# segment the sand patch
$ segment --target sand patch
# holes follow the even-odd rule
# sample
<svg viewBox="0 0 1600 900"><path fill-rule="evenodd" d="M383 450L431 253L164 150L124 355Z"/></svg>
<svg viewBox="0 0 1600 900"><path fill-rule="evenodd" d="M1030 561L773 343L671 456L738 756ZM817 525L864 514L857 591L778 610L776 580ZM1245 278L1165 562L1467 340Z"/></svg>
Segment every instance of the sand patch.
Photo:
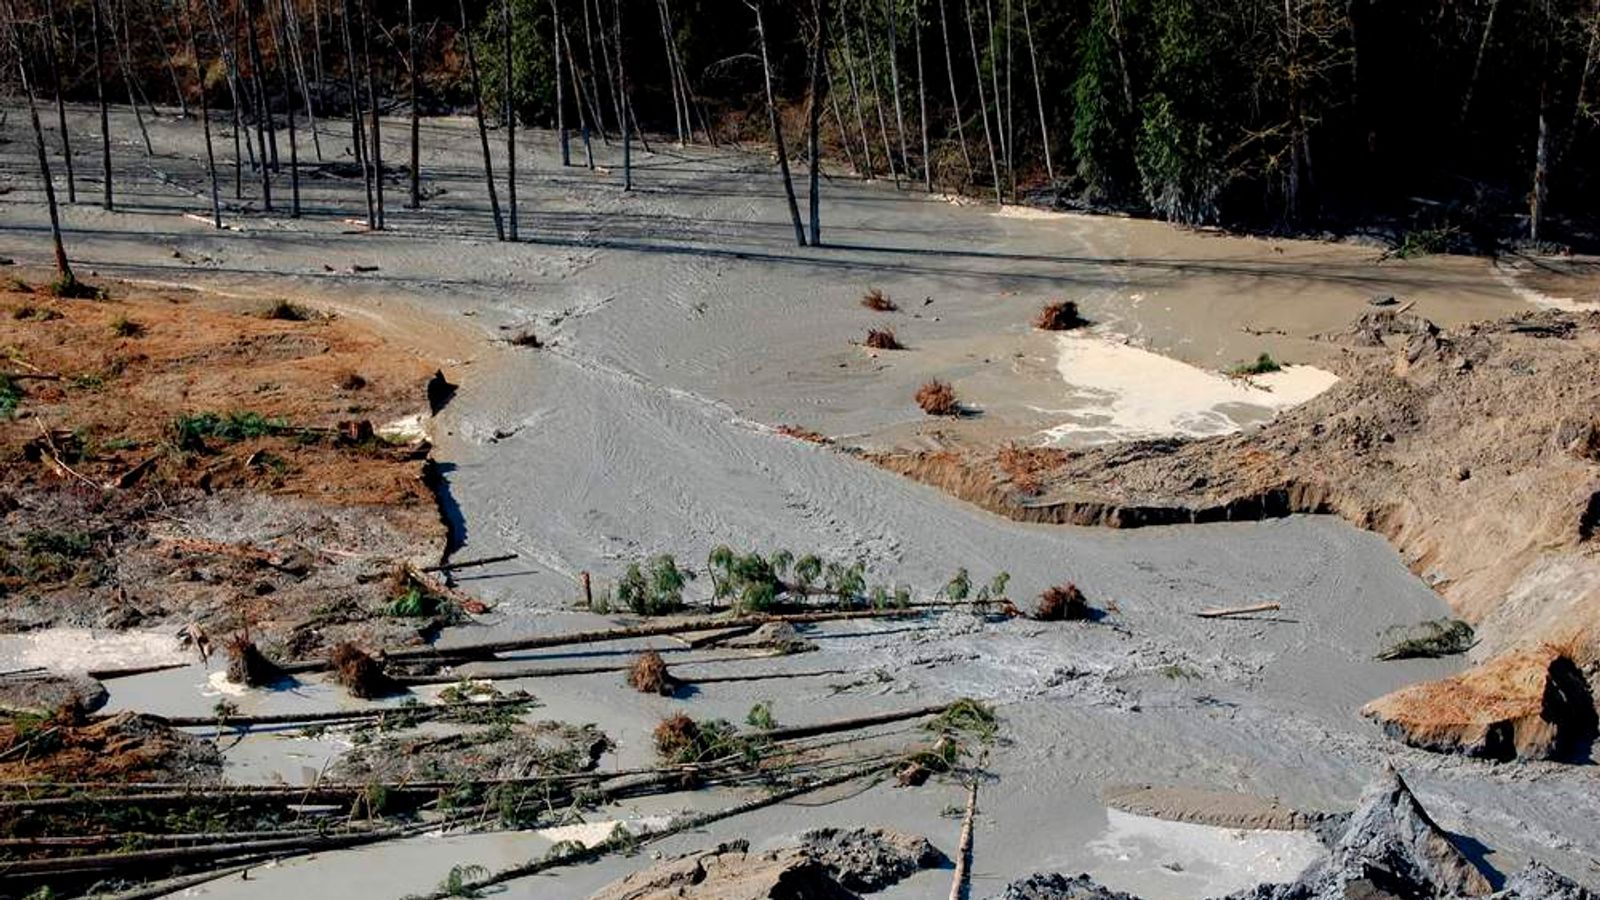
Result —
<svg viewBox="0 0 1600 900"><path fill-rule="evenodd" d="M1088 445L1158 437L1208 437L1232 433L1272 418L1277 412L1310 400L1337 382L1337 375L1309 366L1285 366L1281 371L1236 379L1129 345L1116 343L1093 334L1059 334L1057 368L1068 387L1069 407L1053 411L1064 414L1065 421L1043 432L1052 444Z"/></svg>
<svg viewBox="0 0 1600 900"><path fill-rule="evenodd" d="M20 634L0 635L0 669L19 669L42 667L58 672L75 672L188 662L194 654L182 650L172 634L146 630L114 631L78 628L50 628Z"/></svg>
<svg viewBox="0 0 1600 900"><path fill-rule="evenodd" d="M1153 899L1221 896L1259 884L1289 881L1326 853L1316 838L1308 832L1232 829L1159 820L1109 809L1107 829L1086 846L1102 862L1092 874L1108 886Z"/></svg>

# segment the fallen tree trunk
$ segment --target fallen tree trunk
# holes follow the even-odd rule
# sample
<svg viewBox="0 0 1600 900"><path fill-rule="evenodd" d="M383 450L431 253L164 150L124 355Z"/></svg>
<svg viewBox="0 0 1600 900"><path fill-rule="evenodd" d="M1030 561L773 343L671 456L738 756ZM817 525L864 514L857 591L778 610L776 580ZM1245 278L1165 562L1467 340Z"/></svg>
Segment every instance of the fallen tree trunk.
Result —
<svg viewBox="0 0 1600 900"><path fill-rule="evenodd" d="M959 838L951 889L949 896L951 900L963 900L967 895L967 888L970 877L970 865L973 841L973 829L977 808L978 779L974 773L970 781L963 823Z"/></svg>
<svg viewBox="0 0 1600 900"><path fill-rule="evenodd" d="M1221 618L1263 612L1281 610L1281 604L1274 602L1263 603L1239 607L1207 609L1195 613L1196 616L1203 618Z"/></svg>

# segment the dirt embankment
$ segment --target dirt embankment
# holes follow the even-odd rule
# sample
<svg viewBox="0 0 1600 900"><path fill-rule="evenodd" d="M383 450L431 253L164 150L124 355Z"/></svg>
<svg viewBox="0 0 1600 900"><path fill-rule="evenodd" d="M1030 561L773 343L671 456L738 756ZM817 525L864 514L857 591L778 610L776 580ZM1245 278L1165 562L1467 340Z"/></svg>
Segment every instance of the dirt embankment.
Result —
<svg viewBox="0 0 1600 900"><path fill-rule="evenodd" d="M422 479L426 442L374 433L373 426L428 412L425 387L434 367L345 320L292 303L237 301L180 291L154 291L111 281L106 300L58 300L28 285L46 281L42 274L11 271L0 289L0 594L0 632L56 626L174 628L192 623L209 633L244 631L299 655L341 638L400 639L416 635L417 619L382 615L392 585L381 576L399 560L437 562L446 535L435 501Z"/></svg>
<svg viewBox="0 0 1600 900"><path fill-rule="evenodd" d="M1600 315L1543 312L1446 332L1413 315L1378 310L1330 340L1345 346L1338 386L1253 433L1195 441L1148 441L1082 451L1007 447L984 456L943 452L873 454L874 462L1004 515L1026 521L1118 527L1256 519L1298 513L1331 513L1387 536L1413 571L1436 587L1459 615L1477 628L1476 667L1456 678L1400 691L1367 707L1396 736L1423 746L1495 757L1545 757L1580 752L1595 730L1592 685L1600 671L1600 500Z"/></svg>

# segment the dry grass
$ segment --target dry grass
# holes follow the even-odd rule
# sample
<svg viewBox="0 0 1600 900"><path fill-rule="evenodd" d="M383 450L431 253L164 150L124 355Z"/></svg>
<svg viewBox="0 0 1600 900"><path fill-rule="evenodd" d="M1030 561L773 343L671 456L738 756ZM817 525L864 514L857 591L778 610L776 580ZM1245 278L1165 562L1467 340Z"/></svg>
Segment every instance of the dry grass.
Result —
<svg viewBox="0 0 1600 900"><path fill-rule="evenodd" d="M898 340L894 330L890 328L874 328L869 330L865 342L865 346L872 349L885 350L901 350L905 348Z"/></svg>
<svg viewBox="0 0 1600 900"><path fill-rule="evenodd" d="M917 391L915 398L918 405L926 414L938 416L954 416L960 412L960 407L953 389L947 382L935 379L926 383Z"/></svg>
<svg viewBox="0 0 1600 900"><path fill-rule="evenodd" d="M1033 324L1037 329L1052 331L1071 330L1087 323L1081 318L1077 304L1073 301L1058 301L1042 307L1033 319Z"/></svg>
<svg viewBox="0 0 1600 900"><path fill-rule="evenodd" d="M676 713L661 720L653 731L653 739L657 753L662 759L672 761L689 761L697 757L701 739L699 726L692 718L682 713Z"/></svg>
<svg viewBox="0 0 1600 900"><path fill-rule="evenodd" d="M636 657L627 676L627 683L641 693L673 696L680 682L671 675L664 660L656 650L645 650Z"/></svg>
<svg viewBox="0 0 1600 900"><path fill-rule="evenodd" d="M879 288L871 288L861 299L862 306L878 312L894 312L899 309L898 305L886 294Z"/></svg>
<svg viewBox="0 0 1600 900"><path fill-rule="evenodd" d="M248 687L266 687L281 681L285 676L284 672L263 654L246 633L232 635L226 642L226 649L229 659L226 675L228 681Z"/></svg>
<svg viewBox="0 0 1600 900"><path fill-rule="evenodd" d="M1062 585L1050 587L1041 594L1032 619L1040 621L1056 621L1083 620L1089 618L1091 610L1081 590L1071 581Z"/></svg>
<svg viewBox="0 0 1600 900"><path fill-rule="evenodd" d="M333 647L330 656L335 680L347 689L351 696L361 699L370 699L397 693L401 687L384 672L379 662L351 642L341 642Z"/></svg>

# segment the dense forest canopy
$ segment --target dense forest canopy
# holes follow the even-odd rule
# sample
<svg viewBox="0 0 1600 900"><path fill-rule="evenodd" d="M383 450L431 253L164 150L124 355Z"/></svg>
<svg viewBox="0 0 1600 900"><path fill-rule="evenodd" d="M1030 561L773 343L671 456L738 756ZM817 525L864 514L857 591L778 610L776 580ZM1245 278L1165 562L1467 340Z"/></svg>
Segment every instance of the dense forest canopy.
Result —
<svg viewBox="0 0 1600 900"><path fill-rule="evenodd" d="M755 9L763 13L766 57L790 155L802 160L814 59L820 59L821 139L827 155L868 175L999 199L1127 210L1187 223L1288 231L1349 230L1379 224L1424 250L1488 250L1514 240L1584 245L1597 195L1595 83L1600 0L759 0L301 0L8 0L13 33L41 97L95 98L95 12L102 24L99 73L111 98L177 105L198 99L189 71L197 47L211 110L265 104L283 116L295 89L276 74L280 58L299 68L315 113L349 115L345 19L362 32L348 46L371 57L378 102L387 112L407 111L413 46L420 74L418 100L427 113L471 108L461 24L472 32L491 120L505 108L506 21L511 22L511 104L520 122L538 126L564 125L615 138L624 114L644 133L688 140L769 139ZM267 70L256 102L247 88L255 66ZM230 91L229 64L241 79Z"/></svg>

